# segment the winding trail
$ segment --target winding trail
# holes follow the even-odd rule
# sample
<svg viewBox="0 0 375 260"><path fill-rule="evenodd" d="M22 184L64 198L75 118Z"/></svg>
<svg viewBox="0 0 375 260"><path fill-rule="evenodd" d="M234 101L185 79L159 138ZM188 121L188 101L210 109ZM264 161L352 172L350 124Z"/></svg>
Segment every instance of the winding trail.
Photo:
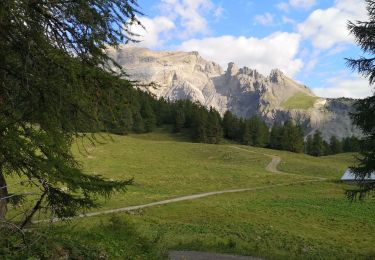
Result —
<svg viewBox="0 0 375 260"><path fill-rule="evenodd" d="M270 154L262 153L257 152L253 151L243 148L235 146L228 146L230 147L239 150L245 151L251 153L263 155L271 158L271 160L269 164L267 165L265 169L270 172L273 173L281 173L278 169L277 171L277 167L281 161L281 158L278 156Z"/></svg>
<svg viewBox="0 0 375 260"><path fill-rule="evenodd" d="M306 183L320 182L326 180L325 178L315 177L311 177L315 179L304 180L287 183L275 184L248 188L234 189L215 191L196 194L183 196L145 204L125 207L116 209L106 210L95 212L84 213L72 218L66 218L65 220L76 218L82 218L103 215L105 215L122 212L128 212L146 208L178 202L183 201L187 201L194 200L206 197L230 193L235 193L252 191L261 190L294 185ZM280 157L274 155L256 152L250 150L235 146L229 146L229 147L240 150L252 153L264 155L271 158L271 160L265 168L268 171L272 173L279 173L291 175L296 175L300 176L302 175L296 174L285 173L278 170L277 171L277 167L281 161ZM59 218L55 218L53 219L45 220L33 221L34 224L45 222L55 222L63 220Z"/></svg>

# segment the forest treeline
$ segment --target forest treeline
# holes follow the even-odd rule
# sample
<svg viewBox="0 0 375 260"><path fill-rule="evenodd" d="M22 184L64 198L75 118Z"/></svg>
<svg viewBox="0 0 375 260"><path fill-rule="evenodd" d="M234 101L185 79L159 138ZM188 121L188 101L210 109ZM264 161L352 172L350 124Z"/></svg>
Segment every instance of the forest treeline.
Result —
<svg viewBox="0 0 375 260"><path fill-rule="evenodd" d="M203 143L217 144L221 142L223 138L237 142L246 145L289 151L299 153L304 153L316 156L330 155L345 152L359 152L359 139L355 137L348 137L341 140L334 136L330 138L329 142L325 141L318 130L313 135L309 135L305 142L302 128L292 122L288 121L283 124L275 124L270 130L267 125L258 115L247 119L239 118L227 110L222 118L218 111L212 108L208 109L199 103L188 100L184 100L170 101L163 98L157 99L148 93L140 90L130 87L125 89L122 98L126 97L127 101L122 103L116 102L117 105L111 108L111 110L102 109L102 121L109 123L104 123L93 131L108 131L115 134L142 133L152 132L157 127L164 125L171 125L175 134L184 131L189 132L192 141ZM82 130L88 132L93 130L93 126L86 124Z"/></svg>

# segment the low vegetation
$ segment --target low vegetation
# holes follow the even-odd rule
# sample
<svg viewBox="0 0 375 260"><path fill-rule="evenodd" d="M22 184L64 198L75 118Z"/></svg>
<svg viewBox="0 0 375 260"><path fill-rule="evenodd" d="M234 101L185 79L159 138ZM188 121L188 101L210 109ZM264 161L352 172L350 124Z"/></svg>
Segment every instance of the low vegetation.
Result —
<svg viewBox="0 0 375 260"><path fill-rule="evenodd" d="M297 93L281 104L281 107L287 109L297 109L306 110L313 107L315 103L318 98L314 96L311 96L301 92L299 92Z"/></svg>
<svg viewBox="0 0 375 260"><path fill-rule="evenodd" d="M184 134L171 134L168 129L157 129L154 133L124 136L102 136L107 139L105 144L93 146L86 142L87 153L79 153L75 146L74 153L83 164L86 173L96 173L108 178L118 179L134 177L134 183L125 194L117 194L107 201L102 200L103 207L97 211L141 204L180 196L212 191L250 187L269 187L263 189L233 194L217 195L196 200L180 202L131 212L72 220L70 226L60 223L47 234L52 243L44 247L40 244L33 252L38 255L84 257L101 256L105 258L158 259L167 258L168 250L196 250L258 256L269 258L337 258L370 258L375 256L372 232L375 228L372 213L375 209L375 201L370 199L365 202L351 202L344 196L344 189L349 187L338 182L343 172L354 161L353 154L347 153L333 156L313 157L307 155L234 144L213 145L187 142ZM265 171L265 167L270 161L272 155L283 159L277 169L284 173L273 173ZM295 181L317 180L296 185ZM53 246L60 250L50 250Z"/></svg>

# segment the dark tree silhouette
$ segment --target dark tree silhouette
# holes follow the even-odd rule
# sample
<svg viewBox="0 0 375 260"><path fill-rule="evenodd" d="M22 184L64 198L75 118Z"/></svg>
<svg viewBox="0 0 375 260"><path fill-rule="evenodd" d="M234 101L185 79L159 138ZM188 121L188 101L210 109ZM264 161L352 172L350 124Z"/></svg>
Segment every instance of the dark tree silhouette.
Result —
<svg viewBox="0 0 375 260"><path fill-rule="evenodd" d="M353 166L352 169L360 181L358 188L349 190L347 191L347 195L351 198L359 197L360 199L364 198L366 194L370 193L374 194L375 190L375 182L364 182L364 178L375 171L375 95L358 101L355 105L357 112L352 115L354 122L363 132L365 136L360 143L360 155L357 161L357 165ZM375 83L375 1L371 0L366 0L369 20L367 21L349 21L348 26L350 33L354 35L356 42L363 52L369 56L363 56L356 59L347 59L347 63L351 68L369 79L370 86Z"/></svg>
<svg viewBox="0 0 375 260"><path fill-rule="evenodd" d="M107 119L112 117L102 115L112 111L114 103L120 102L124 96L124 89L130 87L130 82L122 79L125 74L122 70L107 54L107 49L115 47L130 40L134 36L128 29L130 24L139 23L136 18L138 8L135 0L66 1L62 0L1 0L0 5L0 190L0 218L4 218L8 199L6 178L11 175L18 175L30 185L35 186L41 193L32 210L26 216L21 225L23 228L31 219L33 214L42 207L49 207L60 217L72 216L79 210L96 206L95 197L99 195L108 196L116 190L123 190L131 182L126 180L110 181L95 175L83 173L78 162L74 158L70 151L72 142L83 135L80 131L89 125L96 129L108 124ZM61 190L60 186L67 186L69 191Z"/></svg>

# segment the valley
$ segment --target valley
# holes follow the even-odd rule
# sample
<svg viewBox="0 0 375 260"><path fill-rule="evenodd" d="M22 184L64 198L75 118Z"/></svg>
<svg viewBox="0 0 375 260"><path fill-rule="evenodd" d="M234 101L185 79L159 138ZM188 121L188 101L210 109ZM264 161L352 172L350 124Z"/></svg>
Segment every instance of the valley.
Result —
<svg viewBox="0 0 375 260"><path fill-rule="evenodd" d="M166 256L169 250L191 250L257 256L268 259L292 258L297 259L302 257L317 258L321 256L340 259L345 258L370 258L374 255L372 233L375 228L375 223L372 214L375 208L375 200L371 199L364 202L351 202L344 196L344 189L349 186L337 182L344 171L353 160L353 154L343 154L315 158L307 155L231 144L212 145L186 142L182 134L174 135L163 129L159 129L153 133L124 136L102 136L113 140L92 148L87 144L88 154L74 152L83 163L86 172L93 172L112 179L134 178L134 185L130 186L126 193L117 193L108 200L101 200L102 207L91 211L96 212L150 203L202 193L239 189L249 189L238 192L230 192L160 205L115 213L71 220L73 228L58 222L55 233L64 232L69 228L71 236L88 244L95 242L96 247L104 247L106 252L111 252L109 258L125 257L147 259L159 259ZM145 241L152 241L150 255L141 257L148 251L135 248L127 250L120 250L127 247L123 243L133 244L134 237L140 236ZM267 166L272 161L272 157L282 159L277 167L278 172L266 170ZM122 223L120 227L108 228L114 217ZM130 225L132 231L119 231ZM113 233L117 228L119 233Z"/></svg>

